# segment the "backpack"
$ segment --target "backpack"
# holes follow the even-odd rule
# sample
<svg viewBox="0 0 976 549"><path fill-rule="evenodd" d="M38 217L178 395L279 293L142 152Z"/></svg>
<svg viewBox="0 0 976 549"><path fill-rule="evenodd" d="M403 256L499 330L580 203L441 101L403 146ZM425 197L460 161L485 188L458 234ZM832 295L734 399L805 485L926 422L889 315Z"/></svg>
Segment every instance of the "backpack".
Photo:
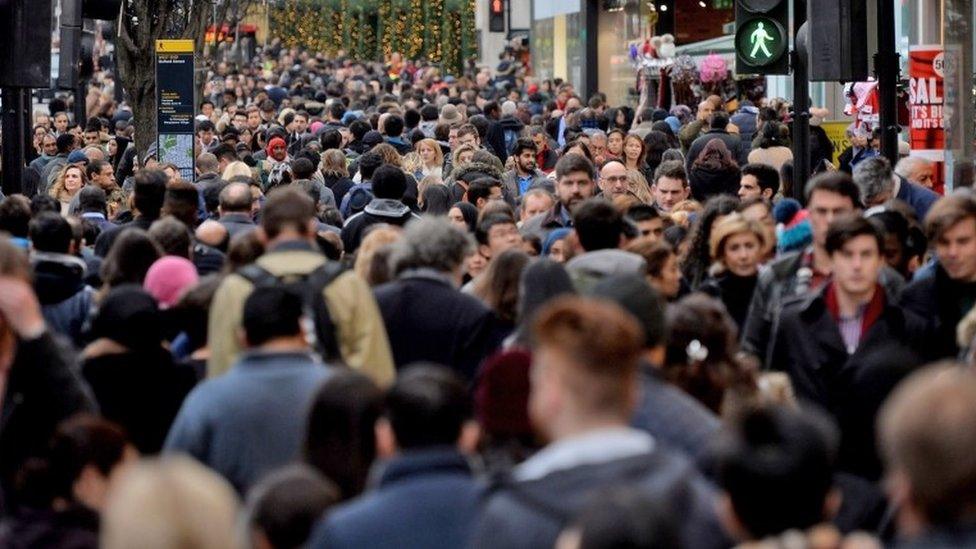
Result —
<svg viewBox="0 0 976 549"><path fill-rule="evenodd" d="M304 275L292 275L277 277L256 263L249 264L235 272L253 284L255 291L264 288L282 286L302 297L305 317L314 323L314 329L306 330L311 335L313 348L327 361L336 361L341 360L335 325L328 310L323 291L346 270L339 262L327 261L322 265Z"/></svg>

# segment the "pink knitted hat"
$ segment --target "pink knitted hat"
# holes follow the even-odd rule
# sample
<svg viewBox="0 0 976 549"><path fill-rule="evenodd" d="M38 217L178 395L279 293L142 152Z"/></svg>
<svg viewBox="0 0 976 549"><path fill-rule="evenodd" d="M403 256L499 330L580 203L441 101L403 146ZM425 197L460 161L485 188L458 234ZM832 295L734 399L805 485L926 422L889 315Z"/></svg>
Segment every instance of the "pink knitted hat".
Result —
<svg viewBox="0 0 976 549"><path fill-rule="evenodd" d="M184 258L176 256L164 256L153 263L146 275L144 282L144 289L157 300L161 309L166 309L176 304L186 290L196 284L199 278L195 267L192 262Z"/></svg>

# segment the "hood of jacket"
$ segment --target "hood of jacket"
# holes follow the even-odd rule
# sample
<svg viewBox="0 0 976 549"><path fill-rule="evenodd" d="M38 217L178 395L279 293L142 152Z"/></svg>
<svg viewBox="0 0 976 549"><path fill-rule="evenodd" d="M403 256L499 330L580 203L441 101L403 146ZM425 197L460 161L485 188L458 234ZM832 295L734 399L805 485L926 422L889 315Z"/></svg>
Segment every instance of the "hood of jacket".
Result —
<svg viewBox="0 0 976 549"><path fill-rule="evenodd" d="M509 130L520 131L524 128L524 124L519 120L513 116L507 116L501 118L498 123L503 130Z"/></svg>
<svg viewBox="0 0 976 549"><path fill-rule="evenodd" d="M501 181L502 171L492 164L483 162L471 162L463 166L456 166L451 174L455 180L464 180L464 176L472 172L479 172L499 180Z"/></svg>
<svg viewBox="0 0 976 549"><path fill-rule="evenodd" d="M642 257L636 254L617 249L604 249L584 253L571 259L566 265L568 272L577 271L604 276L627 274L645 275L646 263Z"/></svg>
<svg viewBox="0 0 976 549"><path fill-rule="evenodd" d="M48 305L60 303L81 291L85 285L83 281L86 273L86 267L83 260L72 255L42 252L35 252L32 256L32 263L35 275L34 288L39 300L42 305Z"/></svg>
<svg viewBox="0 0 976 549"><path fill-rule="evenodd" d="M374 198L365 208L364 212L373 216L395 219L401 219L413 215L409 207L399 200Z"/></svg>

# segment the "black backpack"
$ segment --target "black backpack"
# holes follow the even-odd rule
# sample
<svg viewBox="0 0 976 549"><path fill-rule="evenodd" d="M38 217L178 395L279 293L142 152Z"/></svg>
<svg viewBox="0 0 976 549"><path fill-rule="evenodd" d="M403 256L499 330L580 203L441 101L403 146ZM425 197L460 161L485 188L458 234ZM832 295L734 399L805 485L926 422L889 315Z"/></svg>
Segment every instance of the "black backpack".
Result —
<svg viewBox="0 0 976 549"><path fill-rule="evenodd" d="M310 331L314 336L313 346L325 361L341 361L341 355L336 335L336 330L324 298L324 289L346 270L339 262L327 261L314 270L304 275L292 275L277 277L256 263L249 264L239 269L236 273L252 283L256 292L261 288L282 286L302 297L305 317L314 322L314 331Z"/></svg>

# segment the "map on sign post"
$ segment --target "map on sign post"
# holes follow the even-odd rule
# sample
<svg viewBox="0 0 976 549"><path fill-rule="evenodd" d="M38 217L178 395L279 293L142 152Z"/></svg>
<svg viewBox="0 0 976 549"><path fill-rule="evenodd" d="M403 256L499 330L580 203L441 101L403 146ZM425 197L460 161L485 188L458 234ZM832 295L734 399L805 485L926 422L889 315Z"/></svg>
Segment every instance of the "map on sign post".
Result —
<svg viewBox="0 0 976 549"><path fill-rule="evenodd" d="M741 26L736 37L736 46L742 58L749 64L756 67L761 67L777 61L785 51L787 39L785 32L777 22L769 18L763 17L758 17L748 21L745 25Z"/></svg>
<svg viewBox="0 0 976 549"><path fill-rule="evenodd" d="M189 180L194 179L194 112L195 106L193 40L158 40L156 46L157 108L157 158L162 163L172 163L178 168L182 177Z"/></svg>

